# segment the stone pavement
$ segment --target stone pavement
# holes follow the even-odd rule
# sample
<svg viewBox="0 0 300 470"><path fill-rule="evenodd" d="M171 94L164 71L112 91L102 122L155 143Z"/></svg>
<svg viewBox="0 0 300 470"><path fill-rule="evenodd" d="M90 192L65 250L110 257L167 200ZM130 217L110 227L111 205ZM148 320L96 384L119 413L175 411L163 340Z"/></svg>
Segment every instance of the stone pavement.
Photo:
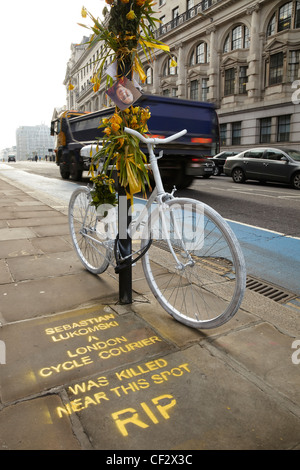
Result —
<svg viewBox="0 0 300 470"><path fill-rule="evenodd" d="M144 281L140 263L133 269L133 304L124 306L118 303L118 279L110 269L101 276L94 276L84 270L71 245L66 211L57 209L22 189L6 182L2 174L0 178L0 426L0 450L52 450L169 451L175 454L191 450L300 449L300 313L251 291L247 291L241 309L229 323L216 330L196 331L175 321L155 302Z"/></svg>

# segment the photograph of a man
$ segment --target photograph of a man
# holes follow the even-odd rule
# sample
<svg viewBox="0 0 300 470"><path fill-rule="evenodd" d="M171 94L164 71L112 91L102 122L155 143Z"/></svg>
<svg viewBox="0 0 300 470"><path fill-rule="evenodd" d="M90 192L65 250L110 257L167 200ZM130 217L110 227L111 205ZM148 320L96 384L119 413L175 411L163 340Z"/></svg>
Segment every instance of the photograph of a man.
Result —
<svg viewBox="0 0 300 470"><path fill-rule="evenodd" d="M112 87L107 90L107 94L119 109L123 110L134 104L134 103L141 95L138 89L134 86L133 82L125 77L121 77Z"/></svg>

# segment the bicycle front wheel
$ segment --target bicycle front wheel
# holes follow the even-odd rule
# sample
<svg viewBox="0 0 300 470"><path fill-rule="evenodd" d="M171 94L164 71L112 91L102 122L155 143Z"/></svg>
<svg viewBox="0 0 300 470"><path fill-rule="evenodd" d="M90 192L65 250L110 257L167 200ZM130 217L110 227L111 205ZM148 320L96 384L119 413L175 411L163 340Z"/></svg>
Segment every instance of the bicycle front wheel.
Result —
<svg viewBox="0 0 300 470"><path fill-rule="evenodd" d="M85 187L80 187L73 192L69 204L69 225L71 237L78 256L85 268L94 274L99 274L104 272L107 268L109 264L109 251L107 248L106 242L102 240L97 231L97 216L95 207L91 205L91 199L90 190Z"/></svg>
<svg viewBox="0 0 300 470"><path fill-rule="evenodd" d="M207 205L192 199L179 198L172 200L157 208L151 215L145 228L141 246L145 246L151 233L152 244L142 261L144 273L152 292L162 307L176 319L186 325L191 327L204 329L217 327L228 321L237 311L242 301L245 289L246 279L246 273L244 257L236 237L227 223L217 212Z"/></svg>

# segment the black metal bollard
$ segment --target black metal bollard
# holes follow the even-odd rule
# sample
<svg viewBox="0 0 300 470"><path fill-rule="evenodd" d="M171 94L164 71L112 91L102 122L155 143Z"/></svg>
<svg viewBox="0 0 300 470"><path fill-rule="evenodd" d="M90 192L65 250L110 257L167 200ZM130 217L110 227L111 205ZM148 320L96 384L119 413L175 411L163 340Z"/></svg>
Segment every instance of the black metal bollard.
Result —
<svg viewBox="0 0 300 470"><path fill-rule="evenodd" d="M119 237L118 244L120 253L122 257L129 257L128 260L131 261L132 247L132 241L128 232L128 228L131 222L130 209L130 200L127 199L124 188L119 185L118 198L118 225ZM126 263L119 273L119 302L122 304L128 304L132 303L132 265Z"/></svg>
<svg viewBox="0 0 300 470"><path fill-rule="evenodd" d="M118 222L119 244L119 248L120 252L123 257L128 256L131 262L132 246L132 241L128 231L131 221L130 201L126 195L125 189L118 183ZM121 269L119 273L119 302L122 304L128 304L132 303L132 266L130 262L126 266ZM131 79L132 73L132 65L131 61L118 61L118 77L125 76Z"/></svg>

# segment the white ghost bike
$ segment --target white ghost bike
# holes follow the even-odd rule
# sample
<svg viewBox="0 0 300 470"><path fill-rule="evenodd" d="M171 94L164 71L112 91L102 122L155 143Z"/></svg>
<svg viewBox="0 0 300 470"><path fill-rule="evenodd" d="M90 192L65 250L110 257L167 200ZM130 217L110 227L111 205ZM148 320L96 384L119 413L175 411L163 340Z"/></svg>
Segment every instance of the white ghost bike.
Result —
<svg viewBox="0 0 300 470"><path fill-rule="evenodd" d="M161 152L157 157L154 152L155 145L168 143L186 134L186 129L165 139L147 138L133 129L124 129L148 146L149 161L156 186L151 195L129 227L130 236L134 241L133 246L138 245L129 257L123 257L118 245L117 222L117 210L112 209L105 217L98 214L92 203L91 188L81 186L72 193L69 205L69 222L71 235L76 252L86 269L95 274L102 274L111 264L118 273L122 267L141 259L145 277L153 294L162 307L177 320L190 327L202 329L219 327L233 317L241 305L246 285L246 271L244 257L238 240L226 221L213 209L200 201L188 198L174 197L175 188L171 193L165 192L160 174L157 160L163 156Z"/></svg>

